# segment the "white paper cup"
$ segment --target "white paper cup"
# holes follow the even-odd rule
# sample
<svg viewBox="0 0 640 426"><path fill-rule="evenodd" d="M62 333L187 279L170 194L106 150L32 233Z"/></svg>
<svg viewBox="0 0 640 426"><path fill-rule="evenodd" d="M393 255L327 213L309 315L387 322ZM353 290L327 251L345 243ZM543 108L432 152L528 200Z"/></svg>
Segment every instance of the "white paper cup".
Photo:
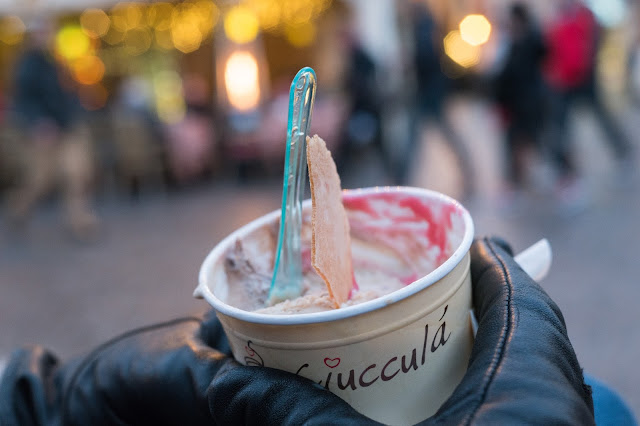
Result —
<svg viewBox="0 0 640 426"><path fill-rule="evenodd" d="M260 230L278 223L279 211L268 214L237 230L217 245L206 258L200 270L199 284L193 295L207 300L215 309L229 339L235 359L242 364L273 367L304 376L322 385L342 398L364 415L386 424L412 424L432 416L460 382L466 370L473 342L473 335L469 312L471 307L471 287L469 249L474 235L473 222L468 212L456 201L440 193L416 188L392 187L345 191L345 198L358 199L410 198L416 200L419 208L425 207L430 218L426 234L416 230L416 235L425 235L449 250L445 259L434 270L401 289L364 303L323 312L289 315L273 315L242 310L226 304L229 291L224 268L225 255L238 240L250 238ZM392 214L394 222L405 213L396 208ZM430 251L431 257L440 255L437 248Z"/></svg>

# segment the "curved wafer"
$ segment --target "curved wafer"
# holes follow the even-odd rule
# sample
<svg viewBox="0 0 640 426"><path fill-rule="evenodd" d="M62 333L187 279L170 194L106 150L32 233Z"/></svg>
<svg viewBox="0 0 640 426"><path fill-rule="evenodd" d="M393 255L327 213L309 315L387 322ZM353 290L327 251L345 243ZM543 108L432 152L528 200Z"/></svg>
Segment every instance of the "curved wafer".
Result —
<svg viewBox="0 0 640 426"><path fill-rule="evenodd" d="M353 286L353 274L351 252L350 230L347 216L342 203L342 194L340 180L334 161L324 141L315 134L312 138L307 137L307 156L312 202L312 234L311 263L316 272L322 277L326 284L332 299L337 307L349 299Z"/></svg>

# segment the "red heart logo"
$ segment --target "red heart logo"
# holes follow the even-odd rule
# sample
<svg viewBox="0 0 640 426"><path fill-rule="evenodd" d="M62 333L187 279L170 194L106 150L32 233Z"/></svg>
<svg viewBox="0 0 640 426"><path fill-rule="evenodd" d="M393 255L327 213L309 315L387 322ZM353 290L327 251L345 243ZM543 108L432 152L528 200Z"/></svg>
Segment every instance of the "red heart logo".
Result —
<svg viewBox="0 0 640 426"><path fill-rule="evenodd" d="M245 346L245 348L246 352L250 355L248 356L253 356L255 355L255 351L247 346Z"/></svg>
<svg viewBox="0 0 640 426"><path fill-rule="evenodd" d="M333 368L337 367L340 363L341 362L340 358L325 358L324 361L325 365L329 367L329 368Z"/></svg>

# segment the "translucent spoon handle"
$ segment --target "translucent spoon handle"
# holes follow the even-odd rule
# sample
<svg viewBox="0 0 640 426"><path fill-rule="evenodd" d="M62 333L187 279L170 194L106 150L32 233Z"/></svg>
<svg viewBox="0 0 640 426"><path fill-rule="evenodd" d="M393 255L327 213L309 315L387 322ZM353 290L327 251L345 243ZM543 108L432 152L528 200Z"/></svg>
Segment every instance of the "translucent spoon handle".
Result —
<svg viewBox="0 0 640 426"><path fill-rule="evenodd" d="M304 195L307 169L306 152L306 138L310 124L316 89L316 75L312 68L306 67L298 72L291 84L289 104L287 138L283 187L283 195L279 236L269 298L271 303L299 296L301 291L302 269L300 238L302 222L302 202Z"/></svg>

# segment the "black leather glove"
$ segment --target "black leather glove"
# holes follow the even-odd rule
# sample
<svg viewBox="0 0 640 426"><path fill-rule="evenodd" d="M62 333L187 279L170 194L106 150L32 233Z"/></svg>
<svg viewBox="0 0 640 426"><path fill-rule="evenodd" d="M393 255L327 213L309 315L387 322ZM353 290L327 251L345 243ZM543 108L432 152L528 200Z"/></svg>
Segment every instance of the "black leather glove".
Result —
<svg viewBox="0 0 640 426"><path fill-rule="evenodd" d="M128 332L102 345L87 356L63 365L49 352L40 347L20 349L13 354L0 384L0 425L134 425L139 424L208 425L212 424L205 392L214 377L221 369L233 367L236 363L232 360L227 339L216 317L212 315L205 321L201 318L184 318Z"/></svg>
<svg viewBox="0 0 640 426"><path fill-rule="evenodd" d="M479 325L467 373L452 395L432 418L425 420L424 424L594 424L593 406L590 389L584 382L582 372L568 337L563 317L558 307L541 288L516 264L508 247L496 240L476 240L471 249L471 266L474 306ZM272 381L273 373L264 369L241 367L216 376L210 388L209 399L212 415L220 424L295 424L304 422L322 424L353 422L358 424L375 422L351 412L338 413L346 405L327 392L310 385L304 380L282 372L281 379Z"/></svg>
<svg viewBox="0 0 640 426"><path fill-rule="evenodd" d="M591 390L584 382L582 371L569 339L561 311L541 287L516 264L508 246L499 240L482 239L474 242L471 249L471 269L475 312L478 320L478 329L467 373L460 384L434 417L437 422L464 424L571 424L584 425L595 424Z"/></svg>
<svg viewBox="0 0 640 426"><path fill-rule="evenodd" d="M219 323L213 316L204 322L195 318L178 320L130 332L102 345L87 357L62 365L49 353L40 348L18 351L13 356L0 386L0 425L189 424L375 424L332 393L304 378L273 369L240 366L231 359L228 344ZM493 241L483 239L472 246L472 274L475 306L479 327L468 370L460 385L437 413L424 423L469 424L594 424L590 389L585 385L559 309L540 287L517 266L509 253Z"/></svg>

